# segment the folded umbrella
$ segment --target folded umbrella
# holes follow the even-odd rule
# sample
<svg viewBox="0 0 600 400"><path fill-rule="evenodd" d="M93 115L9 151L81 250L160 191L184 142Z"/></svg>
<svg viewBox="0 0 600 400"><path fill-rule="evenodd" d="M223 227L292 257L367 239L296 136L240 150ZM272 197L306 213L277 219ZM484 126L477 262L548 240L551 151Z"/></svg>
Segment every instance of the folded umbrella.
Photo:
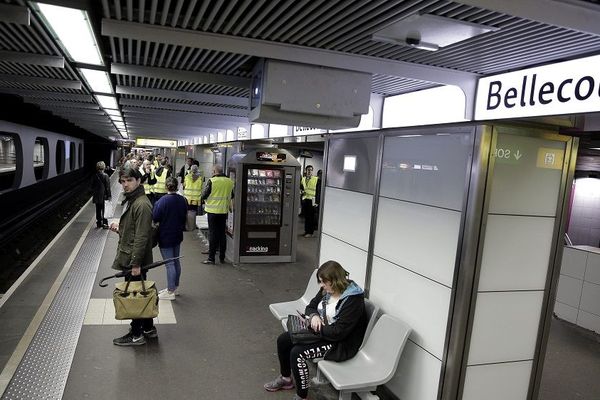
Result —
<svg viewBox="0 0 600 400"><path fill-rule="evenodd" d="M149 264L141 267L141 271L146 271L157 267L165 264L169 262L184 257L183 256L175 257L166 259ZM131 272L131 267L130 267L113 275L103 278L99 283L99 287L105 287L109 285L103 282L109 279L123 277L129 275Z"/></svg>

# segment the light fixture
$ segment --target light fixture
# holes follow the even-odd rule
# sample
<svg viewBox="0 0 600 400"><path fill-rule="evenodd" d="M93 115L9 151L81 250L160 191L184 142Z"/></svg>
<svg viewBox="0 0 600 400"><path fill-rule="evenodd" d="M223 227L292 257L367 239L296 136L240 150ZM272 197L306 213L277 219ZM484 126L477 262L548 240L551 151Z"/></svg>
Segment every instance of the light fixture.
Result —
<svg viewBox="0 0 600 400"><path fill-rule="evenodd" d="M497 30L498 28L440 16L428 14L413 14L390 25L378 31L373 33L372 39L376 41L409 46L414 48L431 51L435 51L443 47L469 39L488 32Z"/></svg>
<svg viewBox="0 0 600 400"><path fill-rule="evenodd" d="M113 89L108 73L105 71L95 70L80 68L79 70L89 85L92 91L98 93L107 93L112 94L114 93Z"/></svg>
<svg viewBox="0 0 600 400"><path fill-rule="evenodd" d="M36 3L37 7L50 30L53 32L70 59L76 62L98 65L104 65L87 13L83 10L40 3Z"/></svg>
<svg viewBox="0 0 600 400"><path fill-rule="evenodd" d="M116 110L106 109L108 110L103 110L110 116L121 116L121 115L120 111Z"/></svg>
<svg viewBox="0 0 600 400"><path fill-rule="evenodd" d="M113 115L109 115L109 118L114 121L117 122L117 121L119 122L123 122L123 118L121 116Z"/></svg>
<svg viewBox="0 0 600 400"><path fill-rule="evenodd" d="M118 110L118 106L116 100L116 98L112 96L102 95L95 95L95 97L98 102L102 108L107 109L111 109Z"/></svg>

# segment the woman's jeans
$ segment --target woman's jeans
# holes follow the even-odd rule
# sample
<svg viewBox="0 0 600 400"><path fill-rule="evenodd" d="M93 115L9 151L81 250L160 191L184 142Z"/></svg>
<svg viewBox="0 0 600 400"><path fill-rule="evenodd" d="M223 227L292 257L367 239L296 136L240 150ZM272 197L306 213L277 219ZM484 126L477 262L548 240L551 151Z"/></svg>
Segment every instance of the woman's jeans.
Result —
<svg viewBox="0 0 600 400"><path fill-rule="evenodd" d="M181 271L181 267L180 260L176 258L176 260L166 263L167 279L167 287L169 291L173 291L178 288L180 279ZM180 244L175 245L177 246L165 248L160 247L160 252L163 260L168 258L179 257L180 253Z"/></svg>

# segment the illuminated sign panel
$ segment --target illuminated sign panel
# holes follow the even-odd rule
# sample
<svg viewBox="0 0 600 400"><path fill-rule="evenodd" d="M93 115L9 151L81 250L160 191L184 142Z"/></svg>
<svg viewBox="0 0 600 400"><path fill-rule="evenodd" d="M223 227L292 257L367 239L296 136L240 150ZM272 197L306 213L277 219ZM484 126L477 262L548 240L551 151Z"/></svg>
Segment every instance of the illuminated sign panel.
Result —
<svg viewBox="0 0 600 400"><path fill-rule="evenodd" d="M600 55L580 59L498 75L480 78L478 84L475 108L475 120L526 117L591 112L600 112Z"/></svg>
<svg viewBox="0 0 600 400"><path fill-rule="evenodd" d="M175 140L168 140L154 139L136 138L136 145L139 146L165 147L174 148L172 147L177 147L177 141Z"/></svg>

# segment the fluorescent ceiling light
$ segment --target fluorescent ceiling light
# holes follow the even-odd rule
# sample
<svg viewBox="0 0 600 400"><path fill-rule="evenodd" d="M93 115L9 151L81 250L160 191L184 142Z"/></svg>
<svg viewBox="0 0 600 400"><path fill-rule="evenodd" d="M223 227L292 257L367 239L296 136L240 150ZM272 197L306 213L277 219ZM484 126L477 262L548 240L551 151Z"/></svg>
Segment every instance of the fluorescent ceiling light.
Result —
<svg viewBox="0 0 600 400"><path fill-rule="evenodd" d="M110 119L114 121L118 121L123 122L123 118L121 116L113 115L109 115Z"/></svg>
<svg viewBox="0 0 600 400"><path fill-rule="evenodd" d="M49 28L52 30L70 59L77 62L99 65L104 65L102 59L89 19L86 12L82 10L40 3L36 3Z"/></svg>
<svg viewBox="0 0 600 400"><path fill-rule="evenodd" d="M111 109L118 110L118 106L116 100L116 98L112 96L100 95L95 95L95 97L101 107L105 109Z"/></svg>
<svg viewBox="0 0 600 400"><path fill-rule="evenodd" d="M114 93L113 89L108 73L105 71L94 70L88 69L78 69L82 74L89 85L93 92L106 93Z"/></svg>
<svg viewBox="0 0 600 400"><path fill-rule="evenodd" d="M113 110L107 109L108 110L103 110L110 116L121 116L121 112L117 110Z"/></svg>

